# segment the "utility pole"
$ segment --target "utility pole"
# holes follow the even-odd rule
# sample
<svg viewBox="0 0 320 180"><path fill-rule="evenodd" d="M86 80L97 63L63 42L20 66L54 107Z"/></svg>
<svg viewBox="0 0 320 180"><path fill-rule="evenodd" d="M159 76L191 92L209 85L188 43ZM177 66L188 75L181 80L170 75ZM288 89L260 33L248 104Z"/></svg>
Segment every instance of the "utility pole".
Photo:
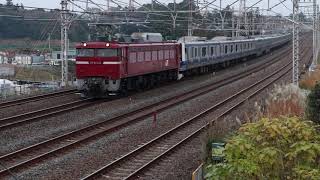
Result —
<svg viewBox="0 0 320 180"><path fill-rule="evenodd" d="M299 46L299 34L300 30L299 11L299 0L293 0L293 39L293 69L292 80L294 85L298 86L299 80L299 63L300 59L299 54L300 51Z"/></svg>
<svg viewBox="0 0 320 180"><path fill-rule="evenodd" d="M51 33L48 33L48 41L49 47L49 51L51 51Z"/></svg>
<svg viewBox="0 0 320 180"><path fill-rule="evenodd" d="M320 29L320 19L319 14L320 16L319 10L319 6L318 4L316 8L317 16L317 25L316 23L317 31L317 42L316 40L317 44L317 51L319 54L320 48L320 33L318 32ZM316 64L318 64L318 58L316 61Z"/></svg>
<svg viewBox="0 0 320 180"><path fill-rule="evenodd" d="M178 13L177 15L176 10L176 0L174 0L174 13L175 14L171 13L171 17L173 21L173 29L174 39L176 39L176 21Z"/></svg>
<svg viewBox="0 0 320 180"><path fill-rule="evenodd" d="M68 12L68 4L67 0L61 0L61 58L61 74L62 72L61 86L64 87L68 86L68 55L67 51L68 47L68 31L69 27Z"/></svg>
<svg viewBox="0 0 320 180"><path fill-rule="evenodd" d="M188 36L192 36L193 32L192 34L192 26L193 16L192 18L193 14L192 12L193 10L193 6L192 8L193 0L189 0L189 11L188 26Z"/></svg>
<svg viewBox="0 0 320 180"><path fill-rule="evenodd" d="M86 0L86 11L88 11L89 5L89 0Z"/></svg>
<svg viewBox="0 0 320 180"><path fill-rule="evenodd" d="M248 26L247 19L246 4L246 0L240 0L239 3L239 11L237 24L237 28L236 35L237 37L240 36L241 31L241 27L242 19L244 19L244 22L245 34L248 35Z"/></svg>
<svg viewBox="0 0 320 180"><path fill-rule="evenodd" d="M107 11L110 11L110 0L107 0Z"/></svg>
<svg viewBox="0 0 320 180"><path fill-rule="evenodd" d="M6 6L7 5L8 6L12 6L13 4L12 0L7 0Z"/></svg>
<svg viewBox="0 0 320 180"><path fill-rule="evenodd" d="M134 0L129 0L129 11L133 11L134 8L133 3Z"/></svg>
<svg viewBox="0 0 320 180"><path fill-rule="evenodd" d="M317 7L316 0L313 0L313 60L312 65L314 68L317 64L318 54L318 40L317 35L318 37L318 32L317 23L320 23L318 22L318 18Z"/></svg>
<svg viewBox="0 0 320 180"><path fill-rule="evenodd" d="M151 0L151 10L154 10L154 0Z"/></svg>
<svg viewBox="0 0 320 180"><path fill-rule="evenodd" d="M220 11L219 11L221 18L221 28L223 31L224 27L224 22L225 14L222 14L222 0L220 0Z"/></svg>
<svg viewBox="0 0 320 180"><path fill-rule="evenodd" d="M232 12L232 39L236 38L235 37L235 29L234 31L235 27L235 21L234 17L235 19L234 12Z"/></svg>

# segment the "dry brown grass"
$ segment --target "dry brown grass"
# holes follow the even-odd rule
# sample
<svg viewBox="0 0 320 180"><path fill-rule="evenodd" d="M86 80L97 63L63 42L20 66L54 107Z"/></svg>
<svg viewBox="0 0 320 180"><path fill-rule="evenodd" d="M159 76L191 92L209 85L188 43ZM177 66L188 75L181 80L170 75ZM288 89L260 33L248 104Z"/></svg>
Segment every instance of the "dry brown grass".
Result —
<svg viewBox="0 0 320 180"><path fill-rule="evenodd" d="M53 70L47 69L48 70L43 69L39 69L30 67L31 68L23 67L17 67L16 70L16 74L15 79L33 81L38 81L42 82L49 81L55 81L60 80L60 77L56 75L56 74Z"/></svg>
<svg viewBox="0 0 320 180"><path fill-rule="evenodd" d="M316 83L320 81L320 66L318 66L315 71L307 73L305 77L301 80L299 85L300 85L301 88L306 89L307 89L311 90L316 84Z"/></svg>
<svg viewBox="0 0 320 180"><path fill-rule="evenodd" d="M295 116L299 117L303 117L305 112L305 100L306 96L302 91L297 88L293 86L285 86L283 87L279 86L281 87L276 87L270 95L270 96L266 101L266 106L264 110L263 116L264 116L272 118L276 118L282 116L292 117Z"/></svg>
<svg viewBox="0 0 320 180"><path fill-rule="evenodd" d="M296 94L293 94L289 99L272 101L268 105L265 112L265 116L272 118L274 118L282 116L287 116L291 117L295 116L302 117L304 116L304 108L300 106L299 100Z"/></svg>

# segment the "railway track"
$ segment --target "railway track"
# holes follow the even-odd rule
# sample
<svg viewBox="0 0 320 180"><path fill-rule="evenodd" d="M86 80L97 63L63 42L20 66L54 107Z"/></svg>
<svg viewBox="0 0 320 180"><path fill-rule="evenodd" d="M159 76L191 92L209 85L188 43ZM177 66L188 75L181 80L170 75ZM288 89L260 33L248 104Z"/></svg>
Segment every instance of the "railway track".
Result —
<svg viewBox="0 0 320 180"><path fill-rule="evenodd" d="M172 153L184 144L194 138L198 137L198 135L209 127L212 122L228 114L234 110L249 99L253 97L289 73L292 69L291 62L286 64L271 74L248 87L241 90L237 93L223 100L175 127L146 143L145 143L138 148L126 154L105 166L83 178L83 180L96 179L102 178L105 179L132 179L137 178L139 174L144 173L149 167ZM215 119L210 122L203 120L218 109L227 105L225 104L230 103L226 110L219 114ZM308 59L312 57L309 49L305 55Z"/></svg>
<svg viewBox="0 0 320 180"><path fill-rule="evenodd" d="M43 161L49 158L77 147L106 135L120 128L122 128L151 116L154 111L161 112L171 107L182 103L186 101L204 94L235 81L239 80L265 68L286 55L283 55L279 57L274 57L267 63L260 67L252 70L240 75L236 75L231 78L230 77L206 86L198 88L194 90L165 100L114 118L95 124L83 128L33 145L2 156L0 158L0 162L6 165L6 169L0 169L0 177L9 175L11 170L15 172L39 162ZM283 54L282 50L279 54ZM283 51L287 52L288 50Z"/></svg>
<svg viewBox="0 0 320 180"><path fill-rule="evenodd" d="M5 108L6 108L19 105L37 101L51 98L56 97L58 97L64 95L75 93L78 91L74 89L70 89L72 90L67 90L50 93L34 96L18 99L10 101L1 102L0 105L0 109Z"/></svg>
<svg viewBox="0 0 320 180"><path fill-rule="evenodd" d="M80 100L56 106L43 109L26 113L21 114L4 118L0 119L0 130L3 130L28 123L34 122L43 118L51 117L56 115L74 110L87 107L93 104L100 102L101 101L93 101L90 99L83 99L85 100Z"/></svg>
<svg viewBox="0 0 320 180"><path fill-rule="evenodd" d="M21 125L39 120L39 119L48 117L56 115L73 110L82 108L87 106L87 100L81 100L56 106L35 111L4 118L0 119L0 130L3 130ZM46 99L67 94L76 92L76 90L67 90L65 91L57 92L53 93L30 97L2 103L0 103L0 109L3 108L27 103L37 101L42 99ZM272 63L275 62L276 58L272 58L270 62L266 63L263 67L253 70L239 76L235 76L231 79L219 81L218 83L224 81L223 86L229 83L237 80L247 76L258 71ZM190 94L190 92L174 97L176 98L180 98L185 95ZM198 96L204 94L213 89L209 89L201 94L197 95ZM285 50L278 52L278 55L289 50ZM202 88L206 88L209 86L205 86L197 89L197 90L201 90ZM156 105L151 105L154 107L159 104L154 104ZM163 103L168 100L163 101L159 103ZM208 85L211 86L213 85ZM132 112L135 113L137 112Z"/></svg>
<svg viewBox="0 0 320 180"><path fill-rule="evenodd" d="M87 106L86 101L88 100L80 100L82 101L77 101L60 105L31 112L13 116L0 119L0 130L2 130L29 123L33 122L42 118L50 117L51 116L56 115L73 110L82 108ZM213 88L215 89L234 81L238 80L251 74L259 71L264 68L273 63L277 60L276 58L272 58L270 62L268 62L263 66L259 67L261 68L254 69L241 75L240 76L236 75L231 78L227 78L217 82L218 84L220 83L221 84L216 87ZM190 97L184 100L188 100L206 93L212 90L214 90L210 87L214 84L210 84L207 86L201 87L197 89L192 92L188 92L160 102L146 107L147 109L153 108L157 106L173 99L177 99L182 97L183 96L189 95L194 92L201 91L205 88L209 87L209 89L205 91L202 93L198 93L196 96ZM137 111L127 114L127 116L132 115L132 113L137 113ZM277 52L280 54L289 50L285 50L283 51ZM121 117L120 117L116 119L123 118ZM156 111L161 111L161 109ZM147 115L151 115L150 113ZM183 100L181 103L184 102ZM142 110L137 110L140 111Z"/></svg>

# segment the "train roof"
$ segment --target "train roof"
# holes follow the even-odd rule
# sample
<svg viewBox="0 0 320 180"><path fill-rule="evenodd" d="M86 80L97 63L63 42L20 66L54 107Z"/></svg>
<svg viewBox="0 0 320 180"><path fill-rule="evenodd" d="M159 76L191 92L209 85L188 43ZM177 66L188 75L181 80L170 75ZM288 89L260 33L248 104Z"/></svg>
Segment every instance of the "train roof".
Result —
<svg viewBox="0 0 320 180"><path fill-rule="evenodd" d="M202 41L196 41L182 42L180 43L191 44L200 44L198 45L205 44L211 44L209 43L215 44L219 44L223 43L223 44L227 43L242 42L250 42L258 40L262 40L271 39L282 37L289 35L289 33L287 34L278 34L263 36L253 36L250 38L245 39L241 38L237 39L230 40L232 39L225 39L221 38L217 39Z"/></svg>
<svg viewBox="0 0 320 180"><path fill-rule="evenodd" d="M118 42L114 41L116 42L86 42L78 43L76 46L76 48L113 48L130 47L134 47L151 46L155 46L172 45L176 45L180 43L167 41L163 42L143 42L139 43L131 42L133 43Z"/></svg>

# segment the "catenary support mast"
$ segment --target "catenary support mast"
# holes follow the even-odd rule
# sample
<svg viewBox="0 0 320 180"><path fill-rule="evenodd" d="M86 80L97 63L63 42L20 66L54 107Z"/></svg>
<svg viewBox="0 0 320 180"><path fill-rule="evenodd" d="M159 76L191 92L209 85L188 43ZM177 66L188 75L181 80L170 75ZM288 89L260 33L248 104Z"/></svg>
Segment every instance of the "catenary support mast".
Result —
<svg viewBox="0 0 320 180"><path fill-rule="evenodd" d="M293 27L293 63L292 80L294 85L298 85L299 79L299 63L300 59L299 54L300 51L299 46L299 34L300 30L299 19L299 0L293 0L293 22L294 20Z"/></svg>
<svg viewBox="0 0 320 180"><path fill-rule="evenodd" d="M67 0L61 0L61 71L62 73L61 86L64 87L68 86L68 59L67 55L68 45L68 31L69 27L68 18L68 4Z"/></svg>
<svg viewBox="0 0 320 180"><path fill-rule="evenodd" d="M319 23L318 20L318 16L316 0L313 0L313 64L312 62L313 67L317 65L318 53L318 48L319 44L318 40L317 36L318 38L318 32L317 23Z"/></svg>

